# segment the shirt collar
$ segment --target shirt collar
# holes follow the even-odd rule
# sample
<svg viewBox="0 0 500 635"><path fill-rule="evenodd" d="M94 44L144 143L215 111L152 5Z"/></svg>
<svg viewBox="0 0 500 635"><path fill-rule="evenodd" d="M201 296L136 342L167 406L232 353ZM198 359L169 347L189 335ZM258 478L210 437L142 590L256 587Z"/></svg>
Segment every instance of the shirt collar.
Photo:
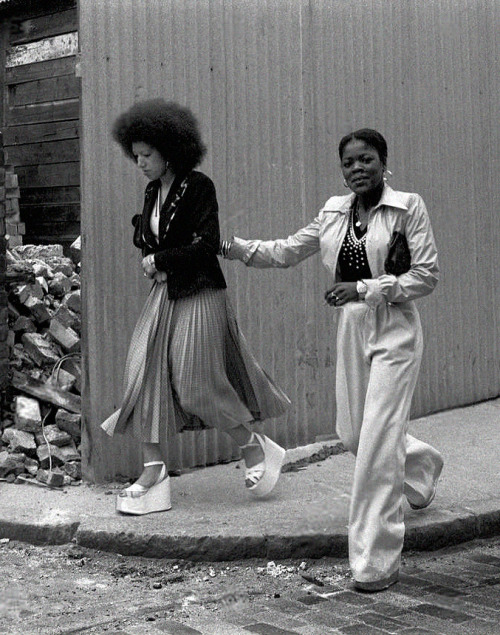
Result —
<svg viewBox="0 0 500 635"><path fill-rule="evenodd" d="M393 190L389 185L385 184L380 201L374 209L384 206L395 207L406 211L408 208L405 195L401 192ZM349 213L355 197L354 193L349 194L349 195L337 197L332 197L327 203L324 208L325 211L337 211L345 214Z"/></svg>

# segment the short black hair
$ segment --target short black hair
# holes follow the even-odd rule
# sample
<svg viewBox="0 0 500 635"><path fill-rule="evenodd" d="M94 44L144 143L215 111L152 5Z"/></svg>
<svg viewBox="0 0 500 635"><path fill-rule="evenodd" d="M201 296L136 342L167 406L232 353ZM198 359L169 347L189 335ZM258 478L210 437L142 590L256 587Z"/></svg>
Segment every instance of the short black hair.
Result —
<svg viewBox="0 0 500 635"><path fill-rule="evenodd" d="M339 155L341 160L342 158L345 147L350 141L357 140L363 141L368 145L374 148L377 152L383 165L386 166L388 150L386 141L382 135L376 130L367 128L363 128L345 135L341 140L339 144Z"/></svg>
<svg viewBox="0 0 500 635"><path fill-rule="evenodd" d="M171 169L176 175L188 173L200 163L206 151L199 132L197 120L189 109L174 102L169 102L159 98L137 102L115 120L112 130L113 137L121 146L127 156L135 161L135 157L132 151L132 143L137 142L144 142L154 147L170 165Z"/></svg>

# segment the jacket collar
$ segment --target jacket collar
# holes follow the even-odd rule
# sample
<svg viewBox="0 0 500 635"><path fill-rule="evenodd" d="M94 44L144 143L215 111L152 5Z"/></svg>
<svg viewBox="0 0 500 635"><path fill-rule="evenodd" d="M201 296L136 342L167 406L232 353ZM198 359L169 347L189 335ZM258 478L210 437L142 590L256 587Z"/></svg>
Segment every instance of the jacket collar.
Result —
<svg viewBox="0 0 500 635"><path fill-rule="evenodd" d="M406 211L408 210L407 197L401 192L393 190L389 185L385 184L380 200L374 210L375 210L383 206L395 207ZM323 211L335 211L345 214L349 213L355 197L354 193L343 196L335 196L329 199L323 208Z"/></svg>

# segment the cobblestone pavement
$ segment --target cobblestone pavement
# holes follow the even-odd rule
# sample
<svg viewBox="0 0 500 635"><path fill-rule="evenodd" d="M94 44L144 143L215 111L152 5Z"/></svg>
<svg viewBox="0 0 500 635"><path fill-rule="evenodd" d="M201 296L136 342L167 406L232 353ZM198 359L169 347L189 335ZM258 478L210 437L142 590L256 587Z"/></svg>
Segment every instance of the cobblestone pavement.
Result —
<svg viewBox="0 0 500 635"><path fill-rule="evenodd" d="M376 594L363 594L353 591L346 560L333 559L271 562L257 560L208 564L128 557L82 549L73 545L58 547L36 547L4 540L0 542L0 633L30 635L89 633L113 635L171 634L176 635L285 635L290 634L324 635L335 633L360 635L385 633L424 634L500 634L500 538L474 541L460 546L430 553L404 554L402 580L390 590Z"/></svg>

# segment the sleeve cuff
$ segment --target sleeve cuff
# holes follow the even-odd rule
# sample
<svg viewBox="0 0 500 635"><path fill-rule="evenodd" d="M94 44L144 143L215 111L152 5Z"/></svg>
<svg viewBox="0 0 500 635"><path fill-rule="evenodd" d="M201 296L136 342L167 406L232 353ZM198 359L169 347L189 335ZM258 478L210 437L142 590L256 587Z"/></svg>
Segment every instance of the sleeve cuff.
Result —
<svg viewBox="0 0 500 635"><path fill-rule="evenodd" d="M367 286L367 291L364 300L367 305L371 308L375 308L386 301L381 282L379 278L373 279L364 279L363 281Z"/></svg>
<svg viewBox="0 0 500 635"><path fill-rule="evenodd" d="M230 260L239 260L246 264L248 264L251 259L258 248L258 241L252 240L246 240L235 237L233 237L231 247L226 257Z"/></svg>

